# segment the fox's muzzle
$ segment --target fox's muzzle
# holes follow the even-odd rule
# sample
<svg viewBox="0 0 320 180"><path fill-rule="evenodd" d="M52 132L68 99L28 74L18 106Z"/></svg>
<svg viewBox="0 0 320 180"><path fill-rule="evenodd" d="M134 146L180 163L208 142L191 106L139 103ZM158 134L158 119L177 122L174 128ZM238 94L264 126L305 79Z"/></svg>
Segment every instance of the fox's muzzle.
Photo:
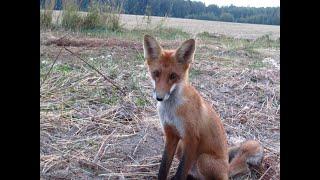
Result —
<svg viewBox="0 0 320 180"><path fill-rule="evenodd" d="M156 87L153 92L153 97L158 101L164 101L168 99L169 99L170 96L175 89L176 88L176 84L173 84L169 91L170 92L161 92L156 90Z"/></svg>
<svg viewBox="0 0 320 180"><path fill-rule="evenodd" d="M153 96L157 101L161 101L166 100L170 97L170 92L166 93L160 93L155 90L153 92Z"/></svg>
<svg viewBox="0 0 320 180"><path fill-rule="evenodd" d="M161 101L164 99L162 98L156 97L156 100Z"/></svg>

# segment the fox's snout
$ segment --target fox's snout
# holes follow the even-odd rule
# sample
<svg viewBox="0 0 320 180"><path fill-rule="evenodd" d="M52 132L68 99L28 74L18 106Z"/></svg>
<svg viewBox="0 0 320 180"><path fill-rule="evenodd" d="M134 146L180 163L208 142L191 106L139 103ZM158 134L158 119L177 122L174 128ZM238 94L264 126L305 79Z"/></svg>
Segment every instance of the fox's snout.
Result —
<svg viewBox="0 0 320 180"><path fill-rule="evenodd" d="M177 84L173 84L169 89L168 91L162 90L157 89L156 84L154 87L153 93L153 97L158 101L164 101L168 99L169 99L170 96L177 87Z"/></svg>
<svg viewBox="0 0 320 180"><path fill-rule="evenodd" d="M157 89L154 89L153 96L157 101L161 101L166 100L170 97L170 92L162 93L155 90Z"/></svg>

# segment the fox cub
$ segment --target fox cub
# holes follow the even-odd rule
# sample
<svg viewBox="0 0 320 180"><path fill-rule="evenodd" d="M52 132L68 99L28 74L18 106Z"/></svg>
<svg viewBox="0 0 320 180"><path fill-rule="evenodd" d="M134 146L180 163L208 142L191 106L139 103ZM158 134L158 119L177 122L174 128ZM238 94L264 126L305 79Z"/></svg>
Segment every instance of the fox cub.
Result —
<svg viewBox="0 0 320 180"><path fill-rule="evenodd" d="M143 44L145 61L153 83L153 96L158 102L158 112L165 136L165 146L158 175L158 179L163 180L167 178L168 172L175 154L180 162L176 173L174 179L182 180L187 178L225 180L239 174L249 172L249 165L258 165L262 162L263 156L263 147L256 141L246 141L239 146L233 147L228 149L226 135L223 125L219 117L212 107L206 102L202 98L195 88L188 83L188 74L190 65L194 58L195 48L195 40L191 39L184 42L175 50L164 50L152 36L145 35Z"/></svg>

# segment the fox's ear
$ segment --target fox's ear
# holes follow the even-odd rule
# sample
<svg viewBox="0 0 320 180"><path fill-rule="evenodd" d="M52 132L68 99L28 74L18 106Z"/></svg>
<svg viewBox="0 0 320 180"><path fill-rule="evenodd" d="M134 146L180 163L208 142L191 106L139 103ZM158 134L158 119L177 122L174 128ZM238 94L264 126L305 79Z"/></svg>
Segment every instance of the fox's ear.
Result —
<svg viewBox="0 0 320 180"><path fill-rule="evenodd" d="M144 47L144 58L147 59L158 59L161 53L162 48L156 40L156 39L149 35L145 35L144 38L143 49Z"/></svg>
<svg viewBox="0 0 320 180"><path fill-rule="evenodd" d="M176 54L176 58L178 62L183 63L189 63L193 60L194 56L195 48L195 41L194 39L190 39L182 43L182 45L177 49Z"/></svg>

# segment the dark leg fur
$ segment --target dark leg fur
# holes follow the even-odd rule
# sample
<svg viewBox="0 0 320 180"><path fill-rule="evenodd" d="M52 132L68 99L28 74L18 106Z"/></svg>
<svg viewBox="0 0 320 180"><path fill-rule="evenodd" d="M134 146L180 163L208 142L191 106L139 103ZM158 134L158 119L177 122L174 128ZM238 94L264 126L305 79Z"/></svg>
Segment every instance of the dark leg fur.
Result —
<svg viewBox="0 0 320 180"><path fill-rule="evenodd" d="M183 156L180 161L177 171L174 177L175 180L178 180L180 176L181 178L182 176L183 171L185 164L185 156Z"/></svg>
<svg viewBox="0 0 320 180"><path fill-rule="evenodd" d="M187 180L198 180L192 176L193 175L188 175L187 178ZM175 177L172 177L171 180L175 180Z"/></svg>
<svg viewBox="0 0 320 180"><path fill-rule="evenodd" d="M187 178L187 180L198 180L192 176L193 175L188 175Z"/></svg>
<svg viewBox="0 0 320 180"><path fill-rule="evenodd" d="M167 178L168 173L174 156L179 139L180 138L175 135L170 127L165 127L166 140L165 149L163 152L163 154L162 158L158 175L158 179L161 180L166 180Z"/></svg>

